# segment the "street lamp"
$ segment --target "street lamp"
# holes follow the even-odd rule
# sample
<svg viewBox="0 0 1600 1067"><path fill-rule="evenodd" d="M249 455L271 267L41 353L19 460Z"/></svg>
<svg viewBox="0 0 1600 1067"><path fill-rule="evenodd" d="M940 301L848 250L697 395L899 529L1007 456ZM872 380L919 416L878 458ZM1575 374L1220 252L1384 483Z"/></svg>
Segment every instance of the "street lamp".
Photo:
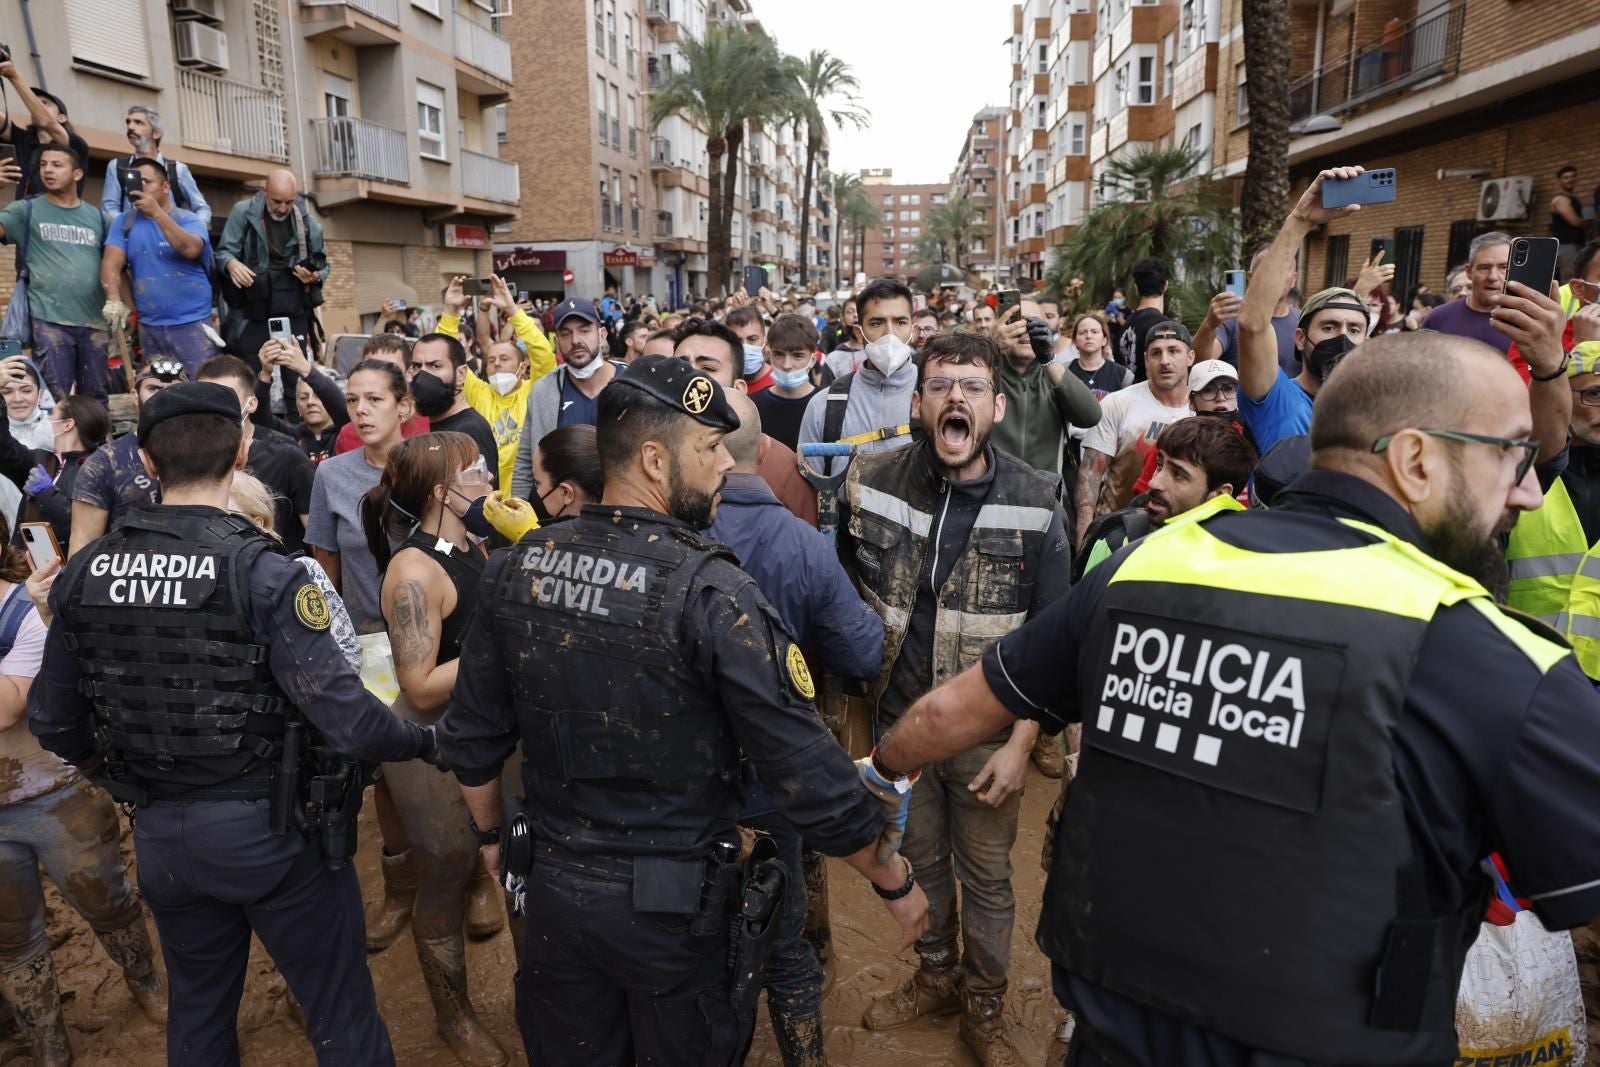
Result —
<svg viewBox="0 0 1600 1067"><path fill-rule="evenodd" d="M1342 123L1331 115L1324 113L1319 113L1292 124L1287 128L1291 134L1304 135L1317 135L1336 132L1342 130Z"/></svg>

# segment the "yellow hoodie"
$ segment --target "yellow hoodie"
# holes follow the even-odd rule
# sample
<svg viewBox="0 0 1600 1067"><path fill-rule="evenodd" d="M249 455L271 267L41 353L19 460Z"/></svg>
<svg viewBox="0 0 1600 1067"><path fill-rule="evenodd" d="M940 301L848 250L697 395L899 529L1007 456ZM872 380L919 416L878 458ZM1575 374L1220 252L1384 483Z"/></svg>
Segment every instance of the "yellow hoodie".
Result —
<svg viewBox="0 0 1600 1067"><path fill-rule="evenodd" d="M526 417L528 396L535 381L555 368L556 360L551 345L534 321L520 308L511 316L510 323L518 339L522 341L528 352L529 374L510 393L503 395L469 368L463 392L468 404L482 415L489 424L498 448L499 485L509 488L523 421ZM436 328L439 333L459 338L460 316L445 313L439 317Z"/></svg>

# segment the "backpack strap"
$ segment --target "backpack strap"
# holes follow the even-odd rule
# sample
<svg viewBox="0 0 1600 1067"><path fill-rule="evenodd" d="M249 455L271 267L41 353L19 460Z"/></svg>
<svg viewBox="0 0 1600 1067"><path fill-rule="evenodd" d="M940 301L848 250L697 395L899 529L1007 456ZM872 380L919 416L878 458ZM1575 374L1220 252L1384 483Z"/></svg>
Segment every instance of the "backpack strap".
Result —
<svg viewBox="0 0 1600 1067"><path fill-rule="evenodd" d="M0 658L9 653L15 642L17 635L29 609L33 606L31 598L27 594L25 585L19 582L14 585L0 609Z"/></svg>
<svg viewBox="0 0 1600 1067"><path fill-rule="evenodd" d="M849 395L856 376L854 371L832 381L826 396L821 443L834 443L840 440L847 408ZM825 474L833 475L834 457L828 457L825 461Z"/></svg>
<svg viewBox="0 0 1600 1067"><path fill-rule="evenodd" d="M15 262L17 281L26 282L30 279L26 263L28 249L31 236L31 225L33 198L28 198L23 201L24 213L24 223L17 247Z"/></svg>

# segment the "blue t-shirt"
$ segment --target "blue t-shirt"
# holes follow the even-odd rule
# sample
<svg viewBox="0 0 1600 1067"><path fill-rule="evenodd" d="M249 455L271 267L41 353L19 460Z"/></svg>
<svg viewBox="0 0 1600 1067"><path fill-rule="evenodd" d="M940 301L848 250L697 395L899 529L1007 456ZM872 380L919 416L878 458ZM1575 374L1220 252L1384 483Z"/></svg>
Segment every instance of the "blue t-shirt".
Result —
<svg viewBox="0 0 1600 1067"><path fill-rule="evenodd" d="M575 425L595 425L598 417L598 396L590 398L577 387L577 382L571 374L563 370L561 378L562 384L559 402L557 428ZM620 373L625 369L625 365L617 361L610 361L616 373Z"/></svg>
<svg viewBox="0 0 1600 1067"><path fill-rule="evenodd" d="M201 257L189 260L172 247L155 221L142 215L136 208L129 208L113 221L107 235L107 246L124 249L133 278L134 302L142 323L153 326L177 326L210 319L212 311L212 291L209 278L212 254L206 227L197 214L176 207L168 214L182 229L202 238L205 242ZM133 219L131 229L124 235L124 222L130 214Z"/></svg>
<svg viewBox="0 0 1600 1067"><path fill-rule="evenodd" d="M1309 433L1313 397L1280 367L1279 375L1266 395L1259 400L1253 399L1241 389L1238 396L1240 419L1253 435L1259 452L1263 455L1281 438Z"/></svg>
<svg viewBox="0 0 1600 1067"><path fill-rule="evenodd" d="M1291 307L1285 315L1271 319L1277 342L1279 366L1293 378L1300 372L1301 363L1294 336L1299 323L1299 309ZM1224 321L1216 336L1222 345L1221 359L1237 369L1239 358L1237 338L1238 330L1237 318Z"/></svg>

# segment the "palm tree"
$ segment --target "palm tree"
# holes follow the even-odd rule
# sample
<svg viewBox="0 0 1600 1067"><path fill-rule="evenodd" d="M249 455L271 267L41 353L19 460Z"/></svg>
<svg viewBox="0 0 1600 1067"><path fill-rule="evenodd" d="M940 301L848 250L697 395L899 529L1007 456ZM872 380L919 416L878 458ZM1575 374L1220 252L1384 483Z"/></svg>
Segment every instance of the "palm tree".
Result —
<svg viewBox="0 0 1600 1067"><path fill-rule="evenodd" d="M824 181L829 187L835 214L834 232L836 239L847 222L857 237L859 251L856 261L864 262L865 232L881 223L881 210L873 201L867 189L857 174L836 174L825 177ZM839 259L836 247L834 258L835 288L843 288L843 282L838 272Z"/></svg>
<svg viewBox="0 0 1600 1067"><path fill-rule="evenodd" d="M1126 159L1110 161L1104 181L1109 190L1078 226L1070 242L1058 248L1046 277L1047 289L1058 294L1067 293L1072 277L1084 279L1084 296L1103 305L1114 288L1126 286L1134 261L1153 256L1166 264L1172 277L1166 308L1173 317L1185 316L1192 328L1197 325L1210 298L1220 289L1221 273L1236 263L1237 227L1223 185L1195 174L1202 157L1199 150L1181 146L1167 149L1151 148Z"/></svg>
<svg viewBox="0 0 1600 1067"><path fill-rule="evenodd" d="M788 85L775 44L765 36L748 32L736 24L713 24L699 41L686 37L678 44L685 65L671 71L651 99L649 118L653 128L674 113L705 130L707 138L709 201L708 246L708 287L727 292L731 267L729 239L739 156L748 120L760 121L777 112Z"/></svg>
<svg viewBox="0 0 1600 1067"><path fill-rule="evenodd" d="M962 192L931 211L924 231L950 250L948 258L942 255L937 262L951 262L965 271L970 246L983 235L983 227L978 220L982 210Z"/></svg>
<svg viewBox="0 0 1600 1067"><path fill-rule="evenodd" d="M1241 200L1241 230L1249 245L1271 238L1282 223L1289 196L1288 155L1290 136L1290 0L1244 0L1243 18L1247 81L1248 122L1248 156Z"/></svg>
<svg viewBox="0 0 1600 1067"><path fill-rule="evenodd" d="M790 102L790 117L797 129L803 123L806 132L805 155L802 181L803 191L800 212L800 285L806 284L808 268L808 243L811 219L810 210L816 177L817 157L822 147L828 122L841 129L847 125L863 129L869 122L868 112L858 104L855 94L859 89L859 84L846 63L822 49L813 49L804 59L786 56L786 65L795 90Z"/></svg>

